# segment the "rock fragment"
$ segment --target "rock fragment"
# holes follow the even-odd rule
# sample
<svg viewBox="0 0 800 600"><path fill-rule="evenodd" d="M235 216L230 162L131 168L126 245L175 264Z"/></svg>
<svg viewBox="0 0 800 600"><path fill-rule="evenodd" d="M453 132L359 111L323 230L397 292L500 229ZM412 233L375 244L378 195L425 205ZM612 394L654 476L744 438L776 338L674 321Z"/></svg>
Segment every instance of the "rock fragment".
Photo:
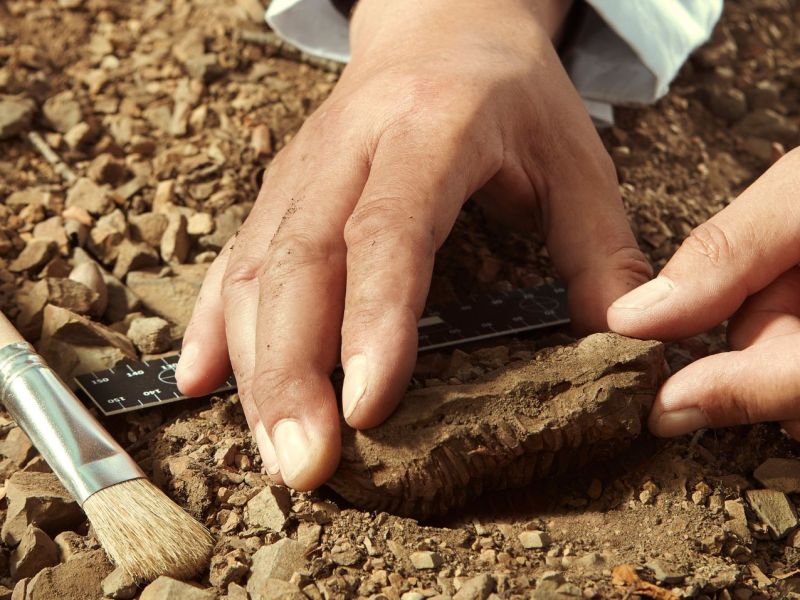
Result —
<svg viewBox="0 0 800 600"><path fill-rule="evenodd" d="M224 589L232 583L240 582L249 571L248 560L247 555L241 550L235 550L227 553L223 556L219 555L214 556L211 562L209 577L209 582L215 587Z"/></svg>
<svg viewBox="0 0 800 600"><path fill-rule="evenodd" d="M52 535L64 529L69 529L85 520L84 516L77 503L60 484L55 475L48 473L40 473L19 471L11 476L6 484L6 496L8 500L8 507L5 521L0 534L4 543L10 546L15 545L21 541L29 525L33 525Z"/></svg>
<svg viewBox="0 0 800 600"><path fill-rule="evenodd" d="M250 600L308 600L307 596L293 583L279 579L265 579L257 589L249 592Z"/></svg>
<svg viewBox="0 0 800 600"><path fill-rule="evenodd" d="M157 266L159 262L159 257L155 250L145 243L134 242L125 239L119 244L117 257L113 272L114 276L122 280L131 271Z"/></svg>
<svg viewBox="0 0 800 600"><path fill-rule="evenodd" d="M190 319L199 290L208 268L207 263L197 265L173 265L170 273L165 275L152 271L133 271L129 273L126 282L131 291L139 298L147 309L176 325L176 335L182 335Z"/></svg>
<svg viewBox="0 0 800 600"><path fill-rule="evenodd" d="M89 312L94 316L98 317L102 316L108 305L108 288L101 269L94 261L86 261L75 266L69 274L69 279L82 284L97 295L95 301L91 304Z"/></svg>
<svg viewBox="0 0 800 600"><path fill-rule="evenodd" d="M18 545L11 553L10 570L11 577L14 581L33 576L43 569L58 564L59 560L57 547L51 538L43 531L33 525L29 525Z"/></svg>
<svg viewBox="0 0 800 600"><path fill-rule="evenodd" d="M138 591L137 583L122 569L117 567L102 581L101 585L104 596L118 600L129 600L135 597Z"/></svg>
<svg viewBox="0 0 800 600"><path fill-rule="evenodd" d="M285 524L291 508L291 497L287 488L280 486L268 485L247 502L247 522L251 527L267 528L273 531L281 531Z"/></svg>
<svg viewBox="0 0 800 600"><path fill-rule="evenodd" d="M763 485L767 488L789 494L794 493L800 493L800 460L788 458L769 458L755 469L753 476Z"/></svg>
<svg viewBox="0 0 800 600"><path fill-rule="evenodd" d="M47 239L38 239L34 238L27 242L25 247L16 259L8 266L9 270L13 272L36 271L41 268L56 255L58 248L57 244L51 240Z"/></svg>
<svg viewBox="0 0 800 600"><path fill-rule="evenodd" d="M55 536L54 541L58 549L60 562L66 562L85 552L87 548L85 539L77 533L73 531L64 531Z"/></svg>
<svg viewBox="0 0 800 600"><path fill-rule="evenodd" d="M69 239L66 231L64 227L64 222L62 216L54 216L36 224L33 230L33 237L42 240L50 240L56 243L58 249L62 256L67 256L69 253Z"/></svg>
<svg viewBox="0 0 800 600"><path fill-rule="evenodd" d="M28 582L25 600L81 599L102 598L101 582L112 569L104 551L98 550L84 553L68 562L44 569Z"/></svg>
<svg viewBox="0 0 800 600"><path fill-rule="evenodd" d="M734 126L734 130L743 135L759 137L771 141L779 141L785 144L794 145L800 132L800 128L788 118L770 109L759 109L749 113Z"/></svg>
<svg viewBox="0 0 800 600"><path fill-rule="evenodd" d="M137 241L142 241L154 248L160 247L161 240L168 225L168 219L165 214L153 212L146 212L138 215L133 215L129 217L131 231Z"/></svg>
<svg viewBox="0 0 800 600"><path fill-rule="evenodd" d="M187 232L193 236L200 236L207 235L213 232L214 228L214 222L212 216L207 213L198 212L193 214L188 218L187 227Z"/></svg>
<svg viewBox="0 0 800 600"><path fill-rule="evenodd" d="M784 493L774 490L763 489L765 490L749 490L745 491L746 498L763 523L767 526L774 537L780 539L786 536L798 523L798 518L793 505Z"/></svg>
<svg viewBox="0 0 800 600"><path fill-rule="evenodd" d="M9 138L28 129L30 125L35 109L35 104L29 99L23 96L16 96L0 95L0 140Z"/></svg>
<svg viewBox="0 0 800 600"><path fill-rule="evenodd" d="M168 224L161 239L160 246L160 251L162 259L168 263L185 263L191 246L191 240L188 234L187 225L187 219L183 214L177 213L170 213L168 216Z"/></svg>
<svg viewBox="0 0 800 600"><path fill-rule="evenodd" d="M211 590L207 590L199 588L187 583L170 578L165 576L161 576L147 586L141 593L140 600L216 600L216 594Z"/></svg>
<svg viewBox="0 0 800 600"><path fill-rule="evenodd" d="M265 586L266 579L279 579L287 582L294 573L299 570L305 565L304 546L295 540L288 538L283 538L273 544L261 547L252 557L251 575L247 585L248 592L252 595L256 593Z"/></svg>
<svg viewBox="0 0 800 600"><path fill-rule="evenodd" d="M496 585L495 579L490 574L481 574L466 581L456 593L453 597L453 600L485 600L494 592Z"/></svg>
<svg viewBox="0 0 800 600"><path fill-rule="evenodd" d="M125 162L109 153L102 153L95 158L91 163L87 171L88 176L95 181L101 184L108 184L114 186L119 185L125 178L128 172Z"/></svg>
<svg viewBox="0 0 800 600"><path fill-rule="evenodd" d="M84 209L89 213L96 216L105 214L113 208L113 203L107 191L102 188L90 179L85 177L77 179L68 192L66 200L66 207L75 207Z"/></svg>
<svg viewBox="0 0 800 600"><path fill-rule="evenodd" d="M168 322L159 317L140 317L132 320L127 332L127 336L140 351L145 354L153 354L165 352L170 348L171 342L170 327Z"/></svg>
<svg viewBox="0 0 800 600"><path fill-rule="evenodd" d="M711 90L709 98L710 106L713 113L729 121L737 121L746 115L747 111L747 100L745 94L740 90L736 88L727 86L722 88L715 88Z"/></svg>
<svg viewBox="0 0 800 600"><path fill-rule="evenodd" d="M550 544L550 536L545 531L533 530L531 531L524 531L519 534L518 538L524 549L542 549L547 548Z"/></svg>
<svg viewBox="0 0 800 600"><path fill-rule="evenodd" d="M31 443L27 435L18 427L14 427L7 433L6 437L0 445L0 454L12 461L19 469L23 466L36 455L36 450Z"/></svg>
<svg viewBox="0 0 800 600"><path fill-rule="evenodd" d="M418 551L410 554L409 559L415 569L424 570L437 569L443 562L442 557L437 552L427 551Z"/></svg>
<svg viewBox="0 0 800 600"><path fill-rule="evenodd" d="M505 371L484 382L458 386L430 387L409 392L394 414L379 427L364 432L343 427L342 459L337 472L327 485L358 507L424 518L461 505L484 490L517 487L530 483L534 479L614 454L640 434L645 416L665 375L663 347L660 343L634 340L613 334L595 334L569 346L542 350L526 365Z"/></svg>
<svg viewBox="0 0 800 600"><path fill-rule="evenodd" d="M73 93L69 91L65 91L57 94L47 99L44 103L42 109L44 115L49 124L55 129L62 133L66 133L83 119L80 105L74 97Z"/></svg>

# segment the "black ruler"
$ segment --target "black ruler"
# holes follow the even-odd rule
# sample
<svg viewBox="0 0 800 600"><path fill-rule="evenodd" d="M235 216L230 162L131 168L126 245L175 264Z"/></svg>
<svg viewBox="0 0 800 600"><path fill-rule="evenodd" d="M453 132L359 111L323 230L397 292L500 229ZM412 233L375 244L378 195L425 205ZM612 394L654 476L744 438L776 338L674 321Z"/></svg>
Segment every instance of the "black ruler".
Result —
<svg viewBox="0 0 800 600"><path fill-rule="evenodd" d="M426 310L418 325L420 351L431 350L569 323L565 288L559 284L548 284L532 288L472 297L460 303ZM77 376L75 379L79 387L105 415L113 415L187 399L177 388L175 374L179 353L150 361L123 362L114 368ZM221 393L237 389L235 380L232 375L215 393Z"/></svg>

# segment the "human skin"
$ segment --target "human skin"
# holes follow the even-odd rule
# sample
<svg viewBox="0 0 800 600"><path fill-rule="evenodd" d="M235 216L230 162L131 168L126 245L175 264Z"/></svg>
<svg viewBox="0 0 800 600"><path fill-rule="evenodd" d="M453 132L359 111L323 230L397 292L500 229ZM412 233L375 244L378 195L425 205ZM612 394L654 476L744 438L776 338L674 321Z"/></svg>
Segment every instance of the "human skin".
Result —
<svg viewBox="0 0 800 600"><path fill-rule="evenodd" d="M489 212L542 235L559 274L567 282L571 315L579 330L606 330L606 312L612 301L650 278L651 272L632 235L623 210L614 168L553 46L570 4L562 0L504 0L400 2L361 0L351 20L351 61L332 93L270 165L250 216L209 269L185 336L177 374L178 385L186 395L208 394L226 379L232 364L244 410L268 473L277 481L305 491L321 484L335 471L340 455L339 407L329 376L339 360L345 371L341 407L348 425L359 429L378 425L393 411L406 389L416 359L417 326L428 292L435 253L447 236L465 200L476 195Z"/></svg>
<svg viewBox="0 0 800 600"><path fill-rule="evenodd" d="M659 436L676 436L700 429L778 420L789 435L800 441L800 261L800 149L787 154L722 211L694 230L660 273L658 277L616 301L609 309L608 321L613 331L630 336L668 340L696 335L730 318L726 334L731 351L702 358L674 374L661 388L649 419L650 429Z"/></svg>

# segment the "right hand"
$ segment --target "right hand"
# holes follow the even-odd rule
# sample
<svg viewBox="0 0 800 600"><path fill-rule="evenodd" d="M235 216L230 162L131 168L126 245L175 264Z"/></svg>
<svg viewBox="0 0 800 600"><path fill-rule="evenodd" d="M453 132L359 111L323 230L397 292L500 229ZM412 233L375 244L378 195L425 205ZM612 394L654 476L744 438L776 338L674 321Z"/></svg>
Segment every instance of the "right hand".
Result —
<svg viewBox="0 0 800 600"><path fill-rule="evenodd" d="M345 368L343 403L346 422L357 429L376 426L390 414L403 395L416 360L417 326L428 293L435 251L444 242L465 200L480 190L487 206L523 227L539 227L560 275L568 282L572 318L584 330L606 329L606 309L613 300L649 278L649 267L635 242L621 204L615 170L551 42L569 3L564 0L512 0L396 2L385 0L362 0L352 20L352 58L334 91L270 165L254 208L240 232L228 243L210 269L186 334L177 376L181 390L191 395L208 394L227 377L230 355L243 407L270 476L295 488L310 489L323 483L336 469L340 451L339 409L329 375L339 359Z"/></svg>

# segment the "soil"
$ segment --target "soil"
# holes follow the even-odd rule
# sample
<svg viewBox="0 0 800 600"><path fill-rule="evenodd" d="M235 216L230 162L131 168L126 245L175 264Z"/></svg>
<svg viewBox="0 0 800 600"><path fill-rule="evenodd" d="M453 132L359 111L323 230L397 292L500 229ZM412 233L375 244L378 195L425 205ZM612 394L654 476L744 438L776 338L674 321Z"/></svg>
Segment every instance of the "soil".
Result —
<svg viewBox="0 0 800 600"><path fill-rule="evenodd" d="M69 374L82 365L118 359L136 351L126 336L134 319L157 316L170 322L173 348L204 267L238 226L257 193L263 169L334 86L340 67L301 55L264 28L258 0L227 1L9 0L0 7L0 102L15 122L0 126L0 307ZM269 486L235 394L119 416L104 422L162 489L210 529L218 541L210 569L185 588L232 600L287 597L420 599L430 597L499 598L787 598L800 596L800 537L795 524L774 523L800 506L799 487L752 494L768 485L752 474L767 458L800 458L800 448L773 424L708 431L665 442L644 434L614 458L571 469L518 490L485 494L442 516L421 520L356 508L329 489L300 494ZM601 133L618 169L623 199L637 237L654 265L661 268L691 229L725 206L769 165L800 141L800 4L795 0L739 0L728 2L713 39L685 64L667 97L650 107L617 109L617 125ZM439 256L430 299L439 304L476 290L498 291L552 280L554 273L541 242L488 221L477 207L468 203ZM75 576L109 572L92 532L84 522L67 533L52 531L62 562L18 583L11 578L12 546L0 545L0 598L20 598L102 598L96 576L76 591ZM424 395L433 387L473 384L487 375L531 359L537 349L574 342L567 330L420 356L411 388ZM2 475L48 469L34 453L26 451L10 418L0 416ZM725 348L723 328L666 347L671 370ZM89 260L103 268L103 277L71 277L88 288L53 284ZM166 346L160 323L150 322L139 348ZM25 135L30 130L63 161L54 167ZM185 299L162 308L162 283Z"/></svg>

